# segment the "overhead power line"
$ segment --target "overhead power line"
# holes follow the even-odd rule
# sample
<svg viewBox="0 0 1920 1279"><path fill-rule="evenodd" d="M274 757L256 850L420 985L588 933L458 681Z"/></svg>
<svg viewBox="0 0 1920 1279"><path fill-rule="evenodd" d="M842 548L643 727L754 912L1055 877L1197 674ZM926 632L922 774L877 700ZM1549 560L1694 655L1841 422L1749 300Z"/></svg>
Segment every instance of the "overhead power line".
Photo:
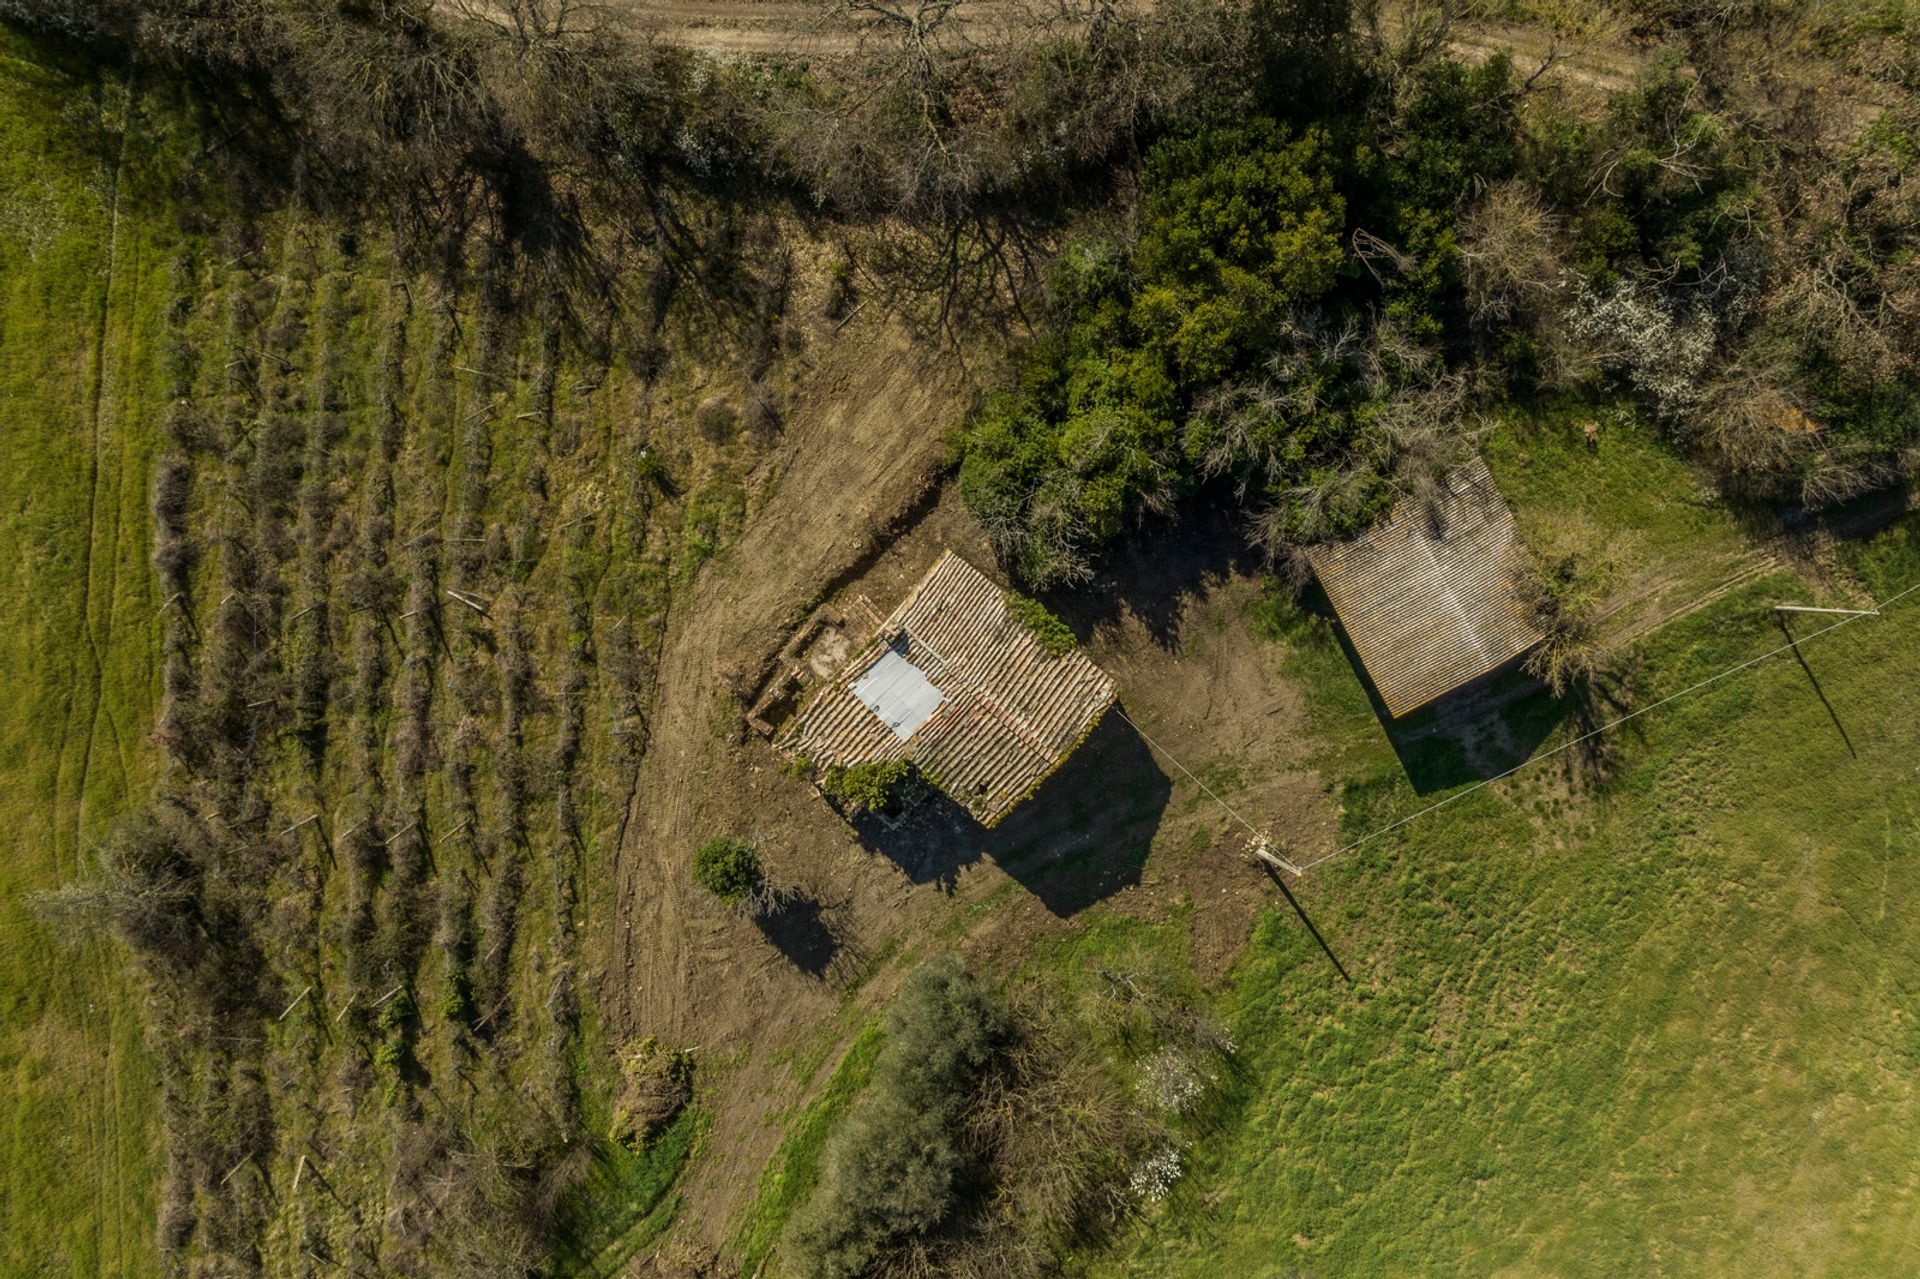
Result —
<svg viewBox="0 0 1920 1279"><path fill-rule="evenodd" d="M1846 616L1815 631L1736 664L1643 707L1634 710L1444 798L1303 864L1285 863L1297 876L1352 852L1377 839L1494 784L1611 731L1636 718L1702 690L1796 648L1800 644L1816 639L1867 617L1877 617L1894 604L1920 590L1920 581L1916 581L1864 611L1845 610ZM1116 705L1113 709L1151 749L1163 756L1256 839L1264 844L1267 835L1240 814L1198 776L1151 737Z"/></svg>
<svg viewBox="0 0 1920 1279"><path fill-rule="evenodd" d="M1298 868L1301 874L1336 858L1347 854L1380 837L1508 777L1610 731L1633 719L1695 693L1732 676L1792 650L1798 645L1857 622L1863 617L1879 616L1890 606L1920 589L1919 580L1875 605L1872 610L1851 614L1806 635L1739 663L1648 705L1629 712L1496 775L1478 782L1456 793L1303 864Z"/></svg>

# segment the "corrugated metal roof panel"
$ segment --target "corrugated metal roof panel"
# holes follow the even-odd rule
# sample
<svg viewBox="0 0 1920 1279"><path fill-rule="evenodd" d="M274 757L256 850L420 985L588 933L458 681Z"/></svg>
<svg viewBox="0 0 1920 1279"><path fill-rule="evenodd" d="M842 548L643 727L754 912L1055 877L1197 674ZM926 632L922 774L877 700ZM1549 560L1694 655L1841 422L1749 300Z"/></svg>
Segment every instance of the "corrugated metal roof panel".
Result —
<svg viewBox="0 0 1920 1279"><path fill-rule="evenodd" d="M1392 716L1401 716L1524 653L1540 640L1513 588L1513 575L1521 554L1511 516L1483 460L1476 458L1450 475L1445 495L1431 507L1404 500L1385 521L1352 540L1313 549L1310 560L1368 674Z"/></svg>
<svg viewBox="0 0 1920 1279"><path fill-rule="evenodd" d="M859 678L850 683L849 690L854 697L876 715L897 738L907 740L932 716L946 697L922 670L906 657L901 646L886 648Z"/></svg>

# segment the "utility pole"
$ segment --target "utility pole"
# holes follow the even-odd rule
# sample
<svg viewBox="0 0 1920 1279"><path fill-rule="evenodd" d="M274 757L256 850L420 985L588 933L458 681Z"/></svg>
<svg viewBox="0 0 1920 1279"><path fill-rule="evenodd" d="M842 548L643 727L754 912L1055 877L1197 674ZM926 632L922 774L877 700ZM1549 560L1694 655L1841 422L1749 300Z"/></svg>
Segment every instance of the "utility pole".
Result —
<svg viewBox="0 0 1920 1279"><path fill-rule="evenodd" d="M1280 890L1341 977L1349 985L1353 984L1352 978L1290 890L1285 877L1287 873L1299 875L1300 871L1293 863L1273 851L1270 841L1264 836L1257 836L1249 842L1248 853L1266 872Z"/></svg>
<svg viewBox="0 0 1920 1279"><path fill-rule="evenodd" d="M1775 612L1788 613L1804 613L1852 616L1880 616L1879 608L1867 609L1851 609L1777 604L1773 606Z"/></svg>

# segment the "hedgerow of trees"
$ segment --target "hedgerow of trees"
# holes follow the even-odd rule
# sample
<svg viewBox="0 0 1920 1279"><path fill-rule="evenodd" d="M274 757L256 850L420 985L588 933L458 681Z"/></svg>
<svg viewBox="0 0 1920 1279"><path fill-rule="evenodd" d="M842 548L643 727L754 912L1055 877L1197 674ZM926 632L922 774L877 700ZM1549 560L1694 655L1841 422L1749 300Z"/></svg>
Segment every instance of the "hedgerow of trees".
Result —
<svg viewBox="0 0 1920 1279"><path fill-rule="evenodd" d="M1912 176L1920 112L1911 93L1912 58L1871 67L1886 105L1863 126L1776 83L1757 93L1714 53L1780 18L1708 16L1682 8L1659 15L1674 41L1599 110L1499 56L1470 67L1448 57L1442 37L1395 44L1354 32L1340 94L1280 99L1248 86L1246 115L1198 112L1169 126L1143 156L1138 201L1124 218L1069 242L1046 275L1040 330L1012 384L989 397L960 437L960 487L1012 568L1037 587L1085 579L1099 546L1200 492L1240 509L1255 539L1274 552L1354 530L1398 496L1421 493L1474 448L1480 412L1503 398L1627 396L1737 497L1819 506L1920 470L1920 276L1908 241L1920 216Z"/></svg>

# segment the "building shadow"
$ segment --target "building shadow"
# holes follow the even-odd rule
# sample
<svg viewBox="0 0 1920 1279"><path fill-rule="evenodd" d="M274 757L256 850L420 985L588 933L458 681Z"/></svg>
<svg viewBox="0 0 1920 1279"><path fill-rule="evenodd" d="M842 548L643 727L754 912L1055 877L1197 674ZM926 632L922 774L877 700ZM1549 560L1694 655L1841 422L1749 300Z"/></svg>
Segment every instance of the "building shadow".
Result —
<svg viewBox="0 0 1920 1279"><path fill-rule="evenodd" d="M824 918L826 906L808 893L789 893L772 907L753 916L753 922L766 940L800 971L814 978L825 977L843 948Z"/></svg>
<svg viewBox="0 0 1920 1279"><path fill-rule="evenodd" d="M894 862L915 883L951 888L961 869L989 858L1058 916L1066 919L1138 881L1172 794L1172 781L1129 721L1110 711L1088 737L1046 781L997 826L988 830L952 798L928 786L893 819L869 813L855 816L850 823L864 846Z"/></svg>
<svg viewBox="0 0 1920 1279"><path fill-rule="evenodd" d="M1182 622L1193 600L1234 577L1259 572L1263 562L1258 552L1248 544L1244 529L1218 508L1195 502L1173 519L1157 522L1104 553L1091 581L1068 592L1042 594L1042 601L1084 640L1101 627L1116 624L1128 617L1138 620L1158 646L1170 652L1178 648Z"/></svg>
<svg viewBox="0 0 1920 1279"><path fill-rule="evenodd" d="M1424 795L1499 776L1527 760L1570 713L1571 707L1523 669L1524 657L1517 657L1397 719L1391 714L1325 594L1316 583L1303 598L1303 606L1334 621L1333 632L1417 795Z"/></svg>

